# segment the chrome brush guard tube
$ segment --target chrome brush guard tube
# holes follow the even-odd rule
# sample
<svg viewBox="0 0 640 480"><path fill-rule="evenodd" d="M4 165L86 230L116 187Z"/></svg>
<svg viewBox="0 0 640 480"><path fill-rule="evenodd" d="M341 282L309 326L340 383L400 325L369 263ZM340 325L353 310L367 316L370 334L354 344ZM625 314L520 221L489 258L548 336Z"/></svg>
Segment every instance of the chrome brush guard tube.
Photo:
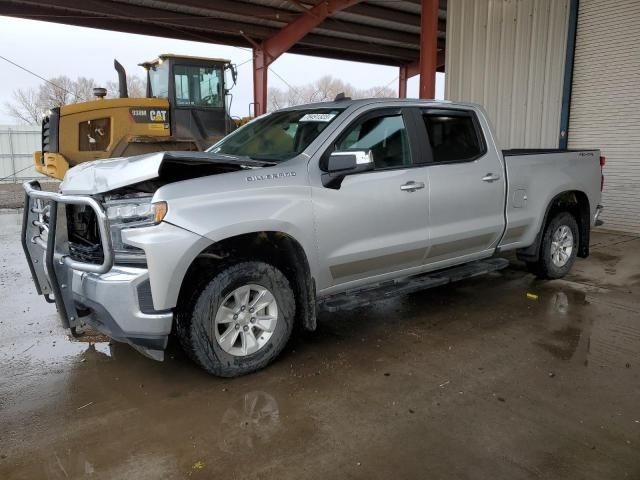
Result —
<svg viewBox="0 0 640 480"><path fill-rule="evenodd" d="M48 302L55 301L64 326L68 328L75 326L78 317L72 295L71 286L71 276L73 270L90 273L102 274L108 272L113 267L113 253L108 220L102 206L92 197L77 195L67 195L42 191L38 182L34 180L23 184L25 192L25 200L22 229L22 244L38 293L44 295ZM77 261L69 257L66 218L58 215L60 204L86 206L92 209L95 214L103 253L103 260L100 264ZM53 294L54 300L50 299Z"/></svg>

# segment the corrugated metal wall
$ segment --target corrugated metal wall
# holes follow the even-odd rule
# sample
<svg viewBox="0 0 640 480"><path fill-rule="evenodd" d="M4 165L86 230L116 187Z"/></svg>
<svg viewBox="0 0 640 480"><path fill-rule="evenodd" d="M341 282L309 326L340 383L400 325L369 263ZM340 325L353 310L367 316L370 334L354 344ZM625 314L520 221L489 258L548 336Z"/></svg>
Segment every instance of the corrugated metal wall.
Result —
<svg viewBox="0 0 640 480"><path fill-rule="evenodd" d="M640 0L579 0L578 22L569 125L569 148L599 147L608 160L605 169L605 186L603 198L605 227L640 234Z"/></svg>
<svg viewBox="0 0 640 480"><path fill-rule="evenodd" d="M470 101L485 106L495 126L502 148L558 148L561 105L570 0L447 0L447 44L445 64L446 75L445 98L456 101Z"/></svg>
<svg viewBox="0 0 640 480"><path fill-rule="evenodd" d="M44 177L38 173L33 166L33 152L41 149L40 127L30 126L0 126L0 182L4 183L17 181L19 182L33 178Z"/></svg>

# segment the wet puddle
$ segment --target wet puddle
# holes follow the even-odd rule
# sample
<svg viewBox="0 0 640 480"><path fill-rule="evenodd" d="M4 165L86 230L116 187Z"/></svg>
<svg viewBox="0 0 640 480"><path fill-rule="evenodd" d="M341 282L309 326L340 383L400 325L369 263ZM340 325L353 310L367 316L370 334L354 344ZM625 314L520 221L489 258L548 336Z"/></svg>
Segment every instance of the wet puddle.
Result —
<svg viewBox="0 0 640 480"><path fill-rule="evenodd" d="M569 288L558 290L553 289L553 282L549 282L539 293L538 297L541 325L543 333L533 342L560 360L577 362L587 366L629 368L633 365L640 366L640 306L620 299L607 290L596 289L596 293L590 293L593 289L588 288L580 290ZM615 315L611 313L611 309L617 310Z"/></svg>
<svg viewBox="0 0 640 480"><path fill-rule="evenodd" d="M88 339L77 339L67 335L56 334L48 336L45 338L36 340L20 352L20 348L28 344L29 340L20 342L16 347L16 354L24 359L28 358L33 361L59 363L65 360L72 360L77 357L102 356L109 358L112 357L112 346L109 340L106 340L104 336L99 336L103 341L91 341Z"/></svg>

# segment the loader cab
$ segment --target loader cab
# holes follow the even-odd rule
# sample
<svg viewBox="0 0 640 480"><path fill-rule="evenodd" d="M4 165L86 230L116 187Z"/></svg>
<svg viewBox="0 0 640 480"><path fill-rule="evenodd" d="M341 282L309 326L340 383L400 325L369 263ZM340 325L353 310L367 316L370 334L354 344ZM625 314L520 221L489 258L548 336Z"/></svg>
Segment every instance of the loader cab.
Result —
<svg viewBox="0 0 640 480"><path fill-rule="evenodd" d="M235 66L226 60L164 54L152 61L141 64L147 72L147 80L146 97L151 98L166 98L169 102L169 120L172 136L176 138L186 137L195 139L203 150L234 129L235 125L228 114L228 107L231 97L229 90L235 83L236 75Z"/></svg>

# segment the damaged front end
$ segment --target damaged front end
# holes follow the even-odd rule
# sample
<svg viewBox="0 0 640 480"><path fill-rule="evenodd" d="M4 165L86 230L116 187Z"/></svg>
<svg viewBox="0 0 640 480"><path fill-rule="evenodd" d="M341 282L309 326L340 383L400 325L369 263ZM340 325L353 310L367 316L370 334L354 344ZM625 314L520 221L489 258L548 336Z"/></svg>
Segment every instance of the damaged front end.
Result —
<svg viewBox="0 0 640 480"><path fill-rule="evenodd" d="M184 152L172 151L148 154L125 158L118 158L88 162L79 165L68 171L61 186L62 191L66 194L88 195L105 194L135 194L144 193L151 195L162 186L180 181L244 170L249 170L274 165L274 163L242 157L201 152Z"/></svg>
<svg viewBox="0 0 640 480"><path fill-rule="evenodd" d="M70 170L61 186L62 193L43 192L37 180L25 183L25 205L22 234L22 243L37 290L50 302L55 302L64 327L74 329L83 324L89 324L116 340L128 343L151 358L162 361L172 324L174 301L167 292L175 289L170 275L179 268L181 250L198 247L204 240L198 235L162 221L169 208L165 202L153 202L153 196L157 189L168 183L265 165L261 162L244 161L194 152L168 152L124 159L103 160L82 165ZM155 278L151 278L150 269L157 272Z"/></svg>
<svg viewBox="0 0 640 480"><path fill-rule="evenodd" d="M48 302L55 302L63 326L73 330L83 324L89 324L116 340L128 343L151 358L162 361L173 316L171 311L158 312L153 310L147 269L115 264L116 256L113 248L112 233L106 211L98 201L89 196L69 195L41 191L37 180L24 184L26 191L22 233L22 244L38 293L44 295Z"/></svg>

